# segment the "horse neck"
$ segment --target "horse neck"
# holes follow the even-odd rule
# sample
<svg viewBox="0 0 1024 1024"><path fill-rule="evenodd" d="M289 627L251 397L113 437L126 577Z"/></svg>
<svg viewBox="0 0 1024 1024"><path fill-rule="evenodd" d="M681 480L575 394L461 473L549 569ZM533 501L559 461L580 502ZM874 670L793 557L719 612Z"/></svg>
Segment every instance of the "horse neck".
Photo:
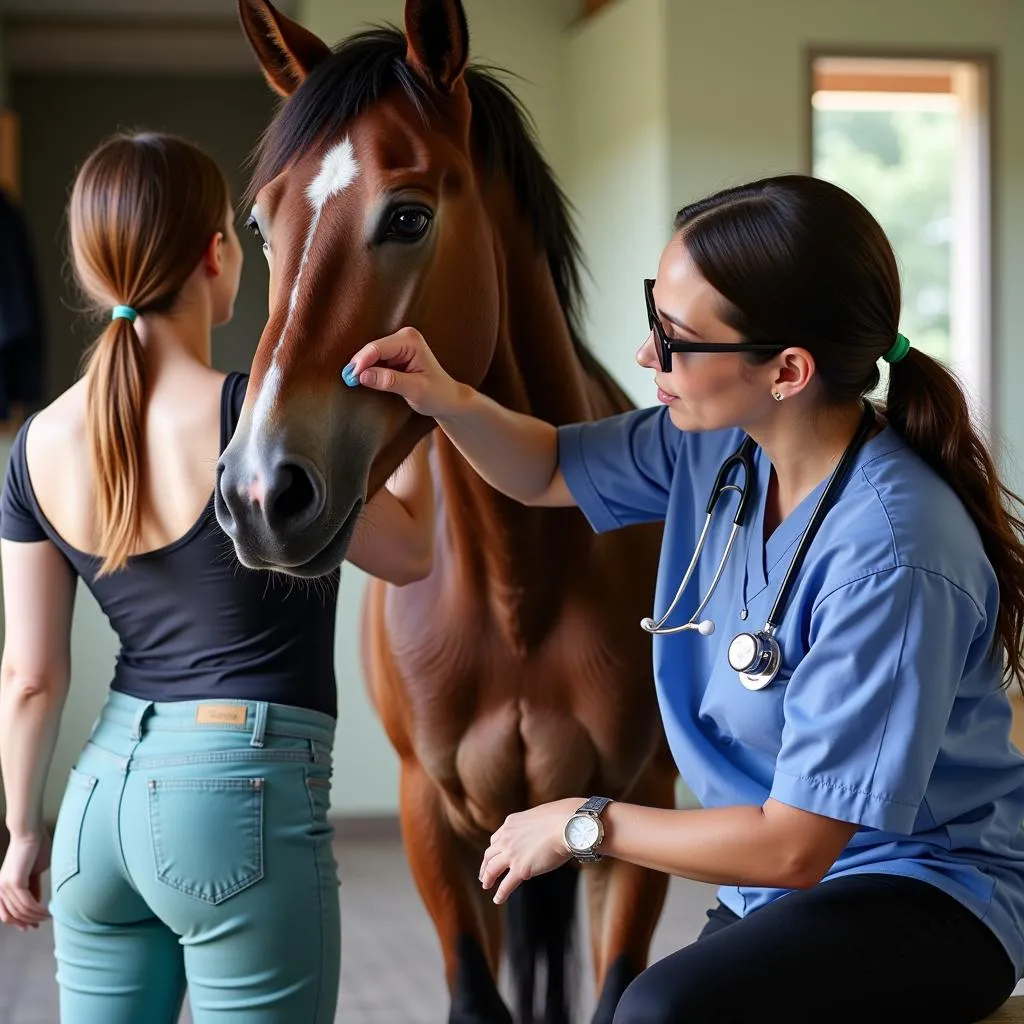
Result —
<svg viewBox="0 0 1024 1024"><path fill-rule="evenodd" d="M544 636L560 601L560 590L551 570L585 540L589 532L577 512L528 508L494 491L471 469L451 444L442 439L437 447L445 510L450 525L447 544L456 566L470 577L471 587L511 647L525 652ZM498 337L492 362L479 390L502 405L557 425L588 419L605 410L595 408L594 386L576 352L547 262L523 227L511 221L495 224L501 303Z"/></svg>

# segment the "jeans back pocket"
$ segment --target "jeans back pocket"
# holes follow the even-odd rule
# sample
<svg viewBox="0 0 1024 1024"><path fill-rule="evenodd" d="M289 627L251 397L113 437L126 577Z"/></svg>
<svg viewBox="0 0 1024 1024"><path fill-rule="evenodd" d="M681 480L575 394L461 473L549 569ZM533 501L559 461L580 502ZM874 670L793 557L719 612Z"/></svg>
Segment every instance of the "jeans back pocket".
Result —
<svg viewBox="0 0 1024 1024"><path fill-rule="evenodd" d="M263 804L264 778L224 779L148 780L150 830L157 876L161 882L203 902L218 904L263 878Z"/></svg>
<svg viewBox="0 0 1024 1024"><path fill-rule="evenodd" d="M84 819L97 779L72 768L59 811L53 839L51 858L51 887L55 891L80 871L80 856L81 836Z"/></svg>

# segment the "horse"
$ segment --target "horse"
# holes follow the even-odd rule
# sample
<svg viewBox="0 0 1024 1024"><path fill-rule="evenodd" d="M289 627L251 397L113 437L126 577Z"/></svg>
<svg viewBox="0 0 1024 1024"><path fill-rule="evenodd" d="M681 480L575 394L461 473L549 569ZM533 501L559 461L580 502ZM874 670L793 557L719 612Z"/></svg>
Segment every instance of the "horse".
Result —
<svg viewBox="0 0 1024 1024"><path fill-rule="evenodd" d="M507 406L559 424L608 416L632 408L627 396L580 340L580 254L567 201L538 148L528 116L501 77L468 63L469 32L460 0L407 0L403 28L371 28L331 48L264 0L238 0L242 26L270 85L283 99L254 156L252 224L273 252L269 317L255 353L240 422L217 467L216 514L243 565L310 578L338 567L366 501L435 425L392 396L344 387L339 372L363 344L409 323L422 331L448 372ZM486 486L439 431L433 434L431 464L438 509L434 567L428 579L401 587L371 583L363 613L363 660L370 697L400 760L400 823L410 869L439 937L450 995L450 1024L512 1024L496 980L504 939L512 965L518 1021L566 1022L577 864L530 881L513 895L506 921L478 884L477 870L490 836L509 813L557 798L598 794L673 807L675 776L660 723L652 677L650 639L638 628L654 589L661 526L646 523L597 537L576 509L524 508ZM625 987L644 967L666 892L666 876L607 858L584 868L597 1005L593 1021L607 1024Z"/></svg>

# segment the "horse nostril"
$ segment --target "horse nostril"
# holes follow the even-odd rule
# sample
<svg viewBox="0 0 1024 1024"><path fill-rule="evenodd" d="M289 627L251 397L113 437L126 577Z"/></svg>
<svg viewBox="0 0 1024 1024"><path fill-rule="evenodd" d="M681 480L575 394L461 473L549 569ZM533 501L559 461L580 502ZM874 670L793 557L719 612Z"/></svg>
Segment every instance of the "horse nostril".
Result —
<svg viewBox="0 0 1024 1024"><path fill-rule="evenodd" d="M313 487L308 477L294 466L284 465L279 470L280 481L278 487L267 499L268 512L274 516L290 519L301 513L311 503L315 496Z"/></svg>
<svg viewBox="0 0 1024 1024"><path fill-rule="evenodd" d="M216 468L216 472L214 492L214 499L218 520L224 528L228 528L235 522L235 511L232 507L232 497L229 479L226 473L226 467L223 461L218 461Z"/></svg>
<svg viewBox="0 0 1024 1024"><path fill-rule="evenodd" d="M272 478L267 487L264 500L264 514L269 525L275 530L305 526L314 520L323 507L325 489L319 474L313 467L293 462L283 462L276 467Z"/></svg>

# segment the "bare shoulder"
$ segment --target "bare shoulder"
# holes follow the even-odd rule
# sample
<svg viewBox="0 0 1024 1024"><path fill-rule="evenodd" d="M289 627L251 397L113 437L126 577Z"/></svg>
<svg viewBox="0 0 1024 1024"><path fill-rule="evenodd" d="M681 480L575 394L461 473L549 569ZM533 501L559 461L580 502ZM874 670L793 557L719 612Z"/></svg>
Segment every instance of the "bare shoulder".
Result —
<svg viewBox="0 0 1024 1024"><path fill-rule="evenodd" d="M37 474L48 475L51 469L67 469L76 463L80 463L87 452L86 419L86 386L84 380L78 382L37 413L30 425L26 439L26 457L33 476Z"/></svg>

